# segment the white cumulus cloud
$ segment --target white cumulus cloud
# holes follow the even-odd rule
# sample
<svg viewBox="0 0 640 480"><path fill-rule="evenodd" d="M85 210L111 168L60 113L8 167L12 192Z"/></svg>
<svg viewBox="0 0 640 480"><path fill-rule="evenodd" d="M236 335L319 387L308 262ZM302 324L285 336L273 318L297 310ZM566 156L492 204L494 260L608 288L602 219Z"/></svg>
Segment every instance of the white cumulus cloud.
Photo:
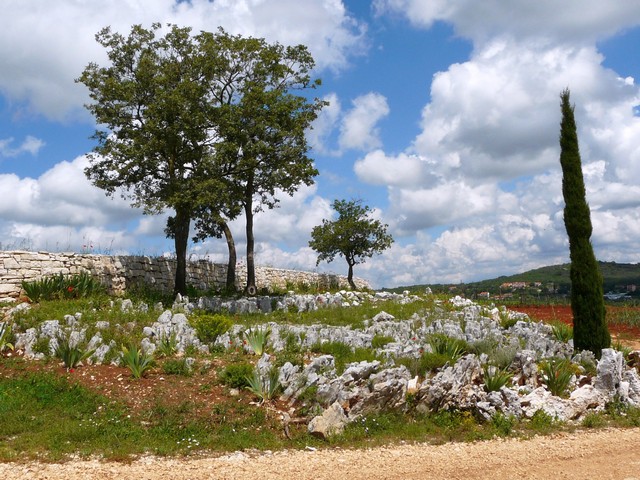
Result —
<svg viewBox="0 0 640 480"><path fill-rule="evenodd" d="M0 139L0 157L15 157L23 153L27 153L33 156L35 156L46 143L42 140L30 135L27 135L21 144L15 147L12 146L15 139L11 137L4 139Z"/></svg>
<svg viewBox="0 0 640 480"><path fill-rule="evenodd" d="M381 146L381 141L379 138L379 130L377 125L380 120L389 114L389 107L386 99L382 94L371 92L356 98L352 101L352 109L345 114L342 123L339 144L342 149L351 149L370 150Z"/></svg>

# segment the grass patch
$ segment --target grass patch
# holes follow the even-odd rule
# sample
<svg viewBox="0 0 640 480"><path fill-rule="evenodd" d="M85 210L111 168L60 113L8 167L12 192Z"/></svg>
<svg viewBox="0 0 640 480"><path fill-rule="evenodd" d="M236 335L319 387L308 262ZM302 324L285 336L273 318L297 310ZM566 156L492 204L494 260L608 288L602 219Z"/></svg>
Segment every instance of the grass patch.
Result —
<svg viewBox="0 0 640 480"><path fill-rule="evenodd" d="M298 325L310 325L319 323L331 326L349 326L355 329L363 329L364 321L372 318L381 311L385 311L398 319L408 319L416 313L422 316L428 316L435 304L433 299L429 298L405 304L401 304L393 301L366 301L357 306L351 306L343 308L321 308L315 311L295 312L288 312L280 310L273 312L270 316L270 320L280 323ZM248 324L263 324L265 320L264 314L253 314L242 317L242 321Z"/></svg>
<svg viewBox="0 0 640 480"><path fill-rule="evenodd" d="M609 325L621 325L633 327L640 327L640 308L636 307L627 307L629 306L619 307L607 307L607 311L606 320Z"/></svg>
<svg viewBox="0 0 640 480"><path fill-rule="evenodd" d="M300 449L306 446L346 446L360 448L399 442L426 442L438 444L450 441L471 441L510 436L525 437L535 434L546 434L569 428L540 411L529 420L519 420L499 414L488 421L480 421L467 412L445 410L432 413L383 413L364 417L348 425L343 434L326 441L319 440L309 435L305 425L290 425L290 439L284 434L282 425L275 414L264 408L249 404L245 396L222 398L213 403L199 404L190 401L168 404L158 401L145 409L134 413L118 400L107 398L54 373L20 372L21 359L1 359L0 368L4 374L10 369L12 376L0 376L0 461L16 461L30 459L45 461L59 461L68 459L73 455L84 457L99 455L111 460L127 460L142 454L167 455L184 455L206 451L225 452L252 449L265 450ZM583 424L587 429L607 425L640 426L640 411L613 401L605 413L587 416ZM313 403L314 387L304 394L306 401Z"/></svg>

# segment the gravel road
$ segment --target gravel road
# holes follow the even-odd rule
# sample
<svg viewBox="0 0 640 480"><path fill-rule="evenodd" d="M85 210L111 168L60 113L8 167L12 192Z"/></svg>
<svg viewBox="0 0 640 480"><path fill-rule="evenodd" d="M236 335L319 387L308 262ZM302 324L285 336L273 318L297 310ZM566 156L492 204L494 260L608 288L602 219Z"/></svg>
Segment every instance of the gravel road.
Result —
<svg viewBox="0 0 640 480"><path fill-rule="evenodd" d="M61 464L21 463L0 463L0 478L13 479L83 480L94 479L178 480L223 479L304 479L323 480L418 479L422 480L437 479L463 480L590 479L640 480L640 428L561 433L524 440L509 439L472 443L452 443L441 445L401 445L359 450L330 449L313 451L290 451L252 455L238 453L215 457L181 458L165 458L143 457L129 464L98 461L73 461Z"/></svg>

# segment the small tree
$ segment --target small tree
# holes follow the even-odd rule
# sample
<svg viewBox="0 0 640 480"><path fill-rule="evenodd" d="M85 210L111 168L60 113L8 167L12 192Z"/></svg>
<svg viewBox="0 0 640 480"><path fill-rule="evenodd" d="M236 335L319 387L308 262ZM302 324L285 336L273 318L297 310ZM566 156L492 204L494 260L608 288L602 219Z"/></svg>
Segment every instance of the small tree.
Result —
<svg viewBox="0 0 640 480"><path fill-rule="evenodd" d="M589 207L587 203L578 143L577 130L574 115L574 108L570 103L570 93L568 88L561 93L561 105L562 115L560 139L561 152L560 158L563 174L562 189L565 203L564 214L564 221L569 239L571 264L570 268L571 288L571 302L573 317L574 347L578 350L591 350L599 359L603 348L609 347L611 342L605 319L605 309L603 291L603 279L590 242L592 230Z"/></svg>
<svg viewBox="0 0 640 480"><path fill-rule="evenodd" d="M319 253L316 265L325 260L330 263L338 254L345 258L349 266L348 275L348 281L352 289L356 289L353 279L353 266L363 262L368 258L383 251L391 246L393 239L387 232L388 225L383 225L380 221L369 218L370 208L362 205L360 200L335 200L332 205L338 214L338 219L334 221L323 220L322 225L314 227L311 233L312 240L308 243L310 247Z"/></svg>

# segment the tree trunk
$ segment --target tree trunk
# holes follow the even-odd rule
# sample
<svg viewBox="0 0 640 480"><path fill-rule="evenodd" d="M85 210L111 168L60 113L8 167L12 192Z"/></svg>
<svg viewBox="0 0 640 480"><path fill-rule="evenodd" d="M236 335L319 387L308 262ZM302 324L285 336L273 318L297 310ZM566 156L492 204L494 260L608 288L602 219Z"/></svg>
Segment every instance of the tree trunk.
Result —
<svg viewBox="0 0 640 480"><path fill-rule="evenodd" d="M357 290L357 288L353 280L353 264L349 262L348 265L349 265L348 274L348 282L352 289L353 290Z"/></svg>
<svg viewBox="0 0 640 480"><path fill-rule="evenodd" d="M220 226L225 236L228 248L228 261L226 283L226 287L227 293L235 292L236 288L235 284L237 256L234 239L228 225L225 221L221 221Z"/></svg>
<svg viewBox="0 0 640 480"><path fill-rule="evenodd" d="M176 269L174 290L174 294L179 294L184 295L187 293L186 276L186 263L187 247L189 238L190 218L189 214L184 210L176 209L174 229L174 239L176 255Z"/></svg>
<svg viewBox="0 0 640 480"><path fill-rule="evenodd" d="M256 294L257 292L255 281L254 245L253 222L253 212L251 199L248 199L245 203L246 227L247 253L246 251L247 260L247 284L245 290L247 294L252 296Z"/></svg>

